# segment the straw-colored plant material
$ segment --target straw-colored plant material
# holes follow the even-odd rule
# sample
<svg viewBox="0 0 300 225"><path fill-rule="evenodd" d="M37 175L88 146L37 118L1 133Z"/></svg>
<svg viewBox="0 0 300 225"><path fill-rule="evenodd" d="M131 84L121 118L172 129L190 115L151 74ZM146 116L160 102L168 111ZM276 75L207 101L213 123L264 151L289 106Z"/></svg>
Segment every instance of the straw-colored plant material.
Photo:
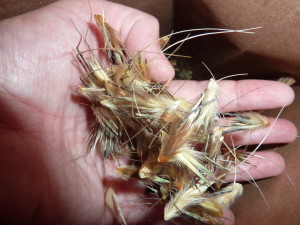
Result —
<svg viewBox="0 0 300 225"><path fill-rule="evenodd" d="M108 58L110 65L106 68L102 67L92 50L81 52L78 47L78 57L87 74L82 78L83 85L79 87L80 93L90 101L90 105L95 117L94 133L91 137L90 148L99 150L102 156L113 159L130 158L128 165L118 165L117 172L122 180L137 179L145 183L156 196L166 204L164 219L169 220L180 217L208 224L222 224L221 219L223 215L222 208L227 207L242 193L242 187L239 183L229 184L224 183L225 176L232 171L232 167L238 164L239 159L245 161L243 157L224 143L224 134L237 131L257 129L269 125L267 118L256 113L241 113L221 114L218 110L217 100L219 87L218 81L211 79L196 104L192 104L176 97L171 94L160 84L152 81L147 72L148 65L143 60L139 54L133 56L129 55L114 29L108 25L100 15L95 15L96 22L103 35L105 45L103 50ZM196 35L187 38L195 37L218 33L239 32L250 32L246 30L233 31L235 30L216 29L208 33ZM117 205L115 194L108 190L107 202L111 205ZM181 43L185 40L166 46L169 36L161 40L162 45L168 49Z"/></svg>
<svg viewBox="0 0 300 225"><path fill-rule="evenodd" d="M124 225L128 225L127 224L124 217L123 213L119 204L115 193L113 189L110 186L107 191L105 197L105 202L107 207L112 213L115 219L120 220L120 224Z"/></svg>
<svg viewBox="0 0 300 225"><path fill-rule="evenodd" d="M290 86L291 86L296 83L296 80L294 78L290 77L280 77L282 78L278 79L278 81L286 84Z"/></svg>

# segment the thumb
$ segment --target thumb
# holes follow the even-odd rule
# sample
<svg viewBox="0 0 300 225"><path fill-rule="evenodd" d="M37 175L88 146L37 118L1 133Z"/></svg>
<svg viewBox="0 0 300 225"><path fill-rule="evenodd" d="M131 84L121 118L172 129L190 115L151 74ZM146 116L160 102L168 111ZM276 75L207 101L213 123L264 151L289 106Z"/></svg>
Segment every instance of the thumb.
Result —
<svg viewBox="0 0 300 225"><path fill-rule="evenodd" d="M168 60L164 55L160 47L159 36L159 25L158 20L154 17L148 14L142 13L140 17L136 18L132 24L127 35L127 38L125 42L125 46L129 49L131 54L134 55L141 51L141 55L144 60L147 60L148 71L152 79L160 83L165 83L170 80L174 77L175 73L174 69Z"/></svg>

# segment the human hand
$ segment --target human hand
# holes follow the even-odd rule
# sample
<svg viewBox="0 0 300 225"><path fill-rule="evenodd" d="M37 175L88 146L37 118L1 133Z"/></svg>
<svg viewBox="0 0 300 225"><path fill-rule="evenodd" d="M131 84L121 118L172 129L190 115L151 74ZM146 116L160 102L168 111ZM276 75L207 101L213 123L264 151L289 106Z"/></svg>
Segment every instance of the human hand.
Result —
<svg viewBox="0 0 300 225"><path fill-rule="evenodd" d="M78 103L82 100L72 94L72 89L78 85L80 72L74 64L74 50L79 38L70 20L81 30L85 30L91 12L86 1L60 1L41 9L21 16L2 21L0 27L1 43L0 114L1 148L0 153L1 201L1 224L9 223L68 224L113 224L113 218L105 206L103 197L106 189L102 181L105 175L103 171L103 161L93 153L77 159L86 148L89 126L85 107ZM91 1L92 9L101 13L104 5L105 18L120 34L128 49L142 49L149 44L153 43L146 51L151 52L159 52L158 36L158 24L153 18L141 12L119 5L107 2ZM221 85L221 103L236 99L224 110L229 111L274 108L289 104L293 98L293 92L283 84L271 82L251 81L234 82L225 80ZM257 157L250 160L255 164L259 164L257 168L249 170L254 178L262 178L279 174L284 166L282 158L273 152L257 153L271 160L258 163ZM165 82L173 77L174 72L165 58L148 53L143 56L149 59L154 58L151 62L150 72L155 80ZM122 204L128 224L146 222L151 209L138 202ZM205 88L204 82L187 82L183 87L178 80L168 85L171 92L182 86L176 94L192 100ZM267 139L268 143L289 142L293 140L293 135L277 135L275 130L295 135L295 129L291 123L283 120L278 120L274 129ZM121 193L117 193L121 201L135 199L144 192L142 187L137 187L134 194L131 185L119 187ZM252 132L251 138L240 136L233 137L238 144L258 143L266 130ZM92 47L98 41L90 35L89 43ZM245 173L241 178L248 179Z"/></svg>

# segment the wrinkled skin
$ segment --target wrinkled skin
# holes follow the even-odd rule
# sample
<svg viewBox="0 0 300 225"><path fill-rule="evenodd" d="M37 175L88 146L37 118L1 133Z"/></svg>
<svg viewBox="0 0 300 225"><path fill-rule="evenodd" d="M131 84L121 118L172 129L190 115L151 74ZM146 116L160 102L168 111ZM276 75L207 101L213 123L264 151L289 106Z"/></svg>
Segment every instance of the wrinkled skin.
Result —
<svg viewBox="0 0 300 225"><path fill-rule="evenodd" d="M103 160L95 153L85 155L88 136L91 131L89 127L90 113L84 100L77 95L76 88L80 83L79 76L83 73L77 61L75 48L79 40L79 36L71 21L84 34L90 18L90 10L86 1L59 1L36 11L0 22L0 64L0 182L0 224L7 224L29 224L33 223L44 224L112 224L114 219L104 203L104 194L111 181L104 180ZM282 84L274 82L249 80L236 82L232 81L221 81L220 108L229 111L263 109L281 107L292 102L294 95L290 88ZM91 1L93 11L101 14L104 10L107 21L117 30L128 49L141 49L152 43L146 50L150 52L159 52L158 37L158 22L152 17L139 11L109 2ZM251 167L249 171L254 179L279 175L284 168L284 161L278 154L271 152L259 152L258 155L271 159L263 161L255 156L250 161L258 167ZM169 63L162 55L148 53L142 55L151 62L149 71L153 79L163 83L173 78L174 72ZM151 216L152 208L141 201L122 204L128 224L155 221L155 216ZM207 83L190 81L183 84L176 80L168 85L169 90L193 102ZM131 183L127 185L122 182L113 182L120 201L136 199L143 196L144 188ZM258 144L269 129L264 129L247 135L236 134L232 136L238 145ZM272 129L295 135L296 129L290 122L279 119ZM265 142L270 143L287 143L293 141L293 135L277 135L271 132ZM96 35L92 28L88 40L91 46L97 46ZM241 172L238 180L250 179L248 172ZM233 219L233 215L228 211L227 217ZM106 172L114 166L108 164ZM235 178L229 177L229 181Z"/></svg>

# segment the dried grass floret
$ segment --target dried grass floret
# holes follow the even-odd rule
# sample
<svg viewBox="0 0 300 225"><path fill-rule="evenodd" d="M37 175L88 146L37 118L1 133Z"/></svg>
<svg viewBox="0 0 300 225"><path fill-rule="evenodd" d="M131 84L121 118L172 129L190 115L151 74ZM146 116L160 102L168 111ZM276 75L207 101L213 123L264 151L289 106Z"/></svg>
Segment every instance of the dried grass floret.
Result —
<svg viewBox="0 0 300 225"><path fill-rule="evenodd" d="M222 208L229 207L242 192L242 186L237 183L224 185L224 179L231 170L233 164L237 165L246 159L234 148L229 147L224 141L224 134L244 130L253 130L269 125L268 119L260 114L252 112L220 114L217 103L219 87L216 79L210 79L207 86L196 103L192 104L169 93L164 86L151 80L147 71L148 65L141 57L140 51L135 57L130 55L121 41L116 31L105 22L104 18L99 15L95 15L96 22L103 35L104 46L103 50L109 62L107 67L103 67L88 45L88 51L83 52L77 47L79 60L87 73L82 78L83 85L79 87L79 91L89 102L95 117L94 131L90 139L91 149L99 149L104 158L111 158L116 159L124 157L128 164L117 168L117 172L122 179L127 180L133 177L146 184L151 192L166 203L164 216L165 220L181 217L208 224L222 224L220 219L223 215ZM107 192L106 201L110 208L121 214L120 207L118 206L115 193L110 188ZM238 32L251 32L247 30L206 29L212 33L189 36L186 40L210 34ZM179 41L167 46L170 36L161 39L161 45L167 50L185 41Z"/></svg>
<svg viewBox="0 0 300 225"><path fill-rule="evenodd" d="M240 131L245 130L253 130L265 127L270 125L268 118L258 113L254 112L246 112L244 113L230 113L222 114L232 117L227 119L225 125L222 126L223 134L227 133Z"/></svg>
<svg viewBox="0 0 300 225"><path fill-rule="evenodd" d="M116 220L120 221L120 224L125 225L127 225L126 221L123 214L122 210L119 203L117 199L117 197L113 189L110 186L107 191L105 197L105 201L106 205L110 211L111 211L113 215Z"/></svg>

